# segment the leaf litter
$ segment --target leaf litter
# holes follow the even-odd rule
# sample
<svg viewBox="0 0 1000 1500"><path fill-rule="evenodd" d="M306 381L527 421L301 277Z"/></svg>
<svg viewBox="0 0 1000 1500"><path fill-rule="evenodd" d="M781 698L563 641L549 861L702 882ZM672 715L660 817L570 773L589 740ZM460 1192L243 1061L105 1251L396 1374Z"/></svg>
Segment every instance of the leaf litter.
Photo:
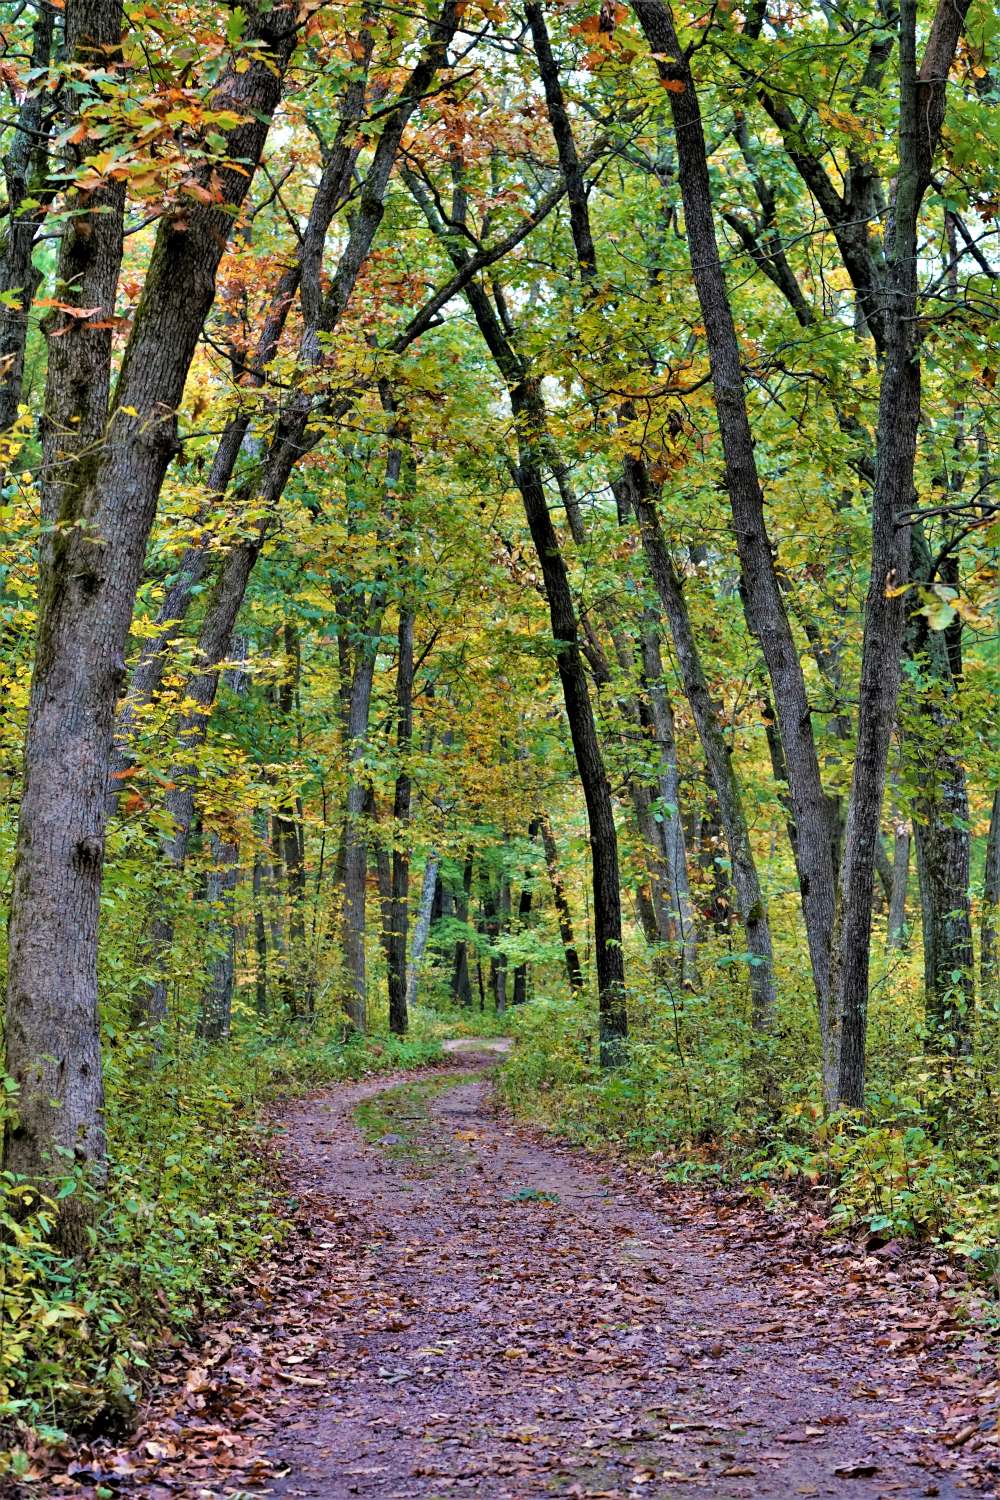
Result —
<svg viewBox="0 0 1000 1500"><path fill-rule="evenodd" d="M466 1072L422 1089L412 1076L391 1093L383 1079L323 1093L284 1112L282 1172L294 1209L292 1234L246 1284L226 1323L172 1358L131 1440L76 1445L23 1494L157 1500L229 1500L254 1495L303 1500L435 1500L464 1495L509 1500L562 1496L606 1500L682 1494L750 1500L810 1496L855 1500L996 1495L1000 1464L997 1352L963 1317L962 1277L942 1257L903 1250L883 1257L826 1236L822 1218L799 1207L772 1213L740 1194L664 1183L647 1170L609 1161L517 1126L496 1110L486 1076L471 1076Z"/></svg>

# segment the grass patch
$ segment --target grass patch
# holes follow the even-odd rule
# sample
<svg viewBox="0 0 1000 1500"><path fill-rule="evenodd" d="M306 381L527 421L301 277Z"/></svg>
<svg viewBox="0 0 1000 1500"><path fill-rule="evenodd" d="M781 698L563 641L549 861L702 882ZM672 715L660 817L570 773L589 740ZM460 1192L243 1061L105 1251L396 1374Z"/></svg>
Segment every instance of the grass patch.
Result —
<svg viewBox="0 0 1000 1500"><path fill-rule="evenodd" d="M294 1030L277 1038L247 1024L225 1046L179 1045L168 1037L161 1054L151 1056L148 1042L128 1033L112 1038L106 1050L109 1187L99 1200L91 1254L84 1261L67 1260L52 1245L53 1204L43 1198L26 1211L26 1187L9 1173L0 1173L0 1476L25 1469L25 1449L36 1439L59 1442L66 1432L97 1433L127 1428L163 1348L180 1342L224 1305L247 1264L269 1254L287 1231L288 1198L273 1169L264 1110L269 1103L323 1084L427 1065L442 1057L437 1042L383 1037L341 1039L335 1032ZM69 1171L60 1193L91 1194L89 1184ZM16 1094L8 1092L0 1119L16 1110Z"/></svg>
<svg viewBox="0 0 1000 1500"><path fill-rule="evenodd" d="M353 1111L353 1117L369 1144L377 1146L392 1158L411 1162L430 1174L435 1166L456 1160L459 1154L451 1141L438 1132L432 1132L431 1104L444 1092L474 1080L475 1074L449 1072L439 1077L419 1080L389 1089L359 1103Z"/></svg>

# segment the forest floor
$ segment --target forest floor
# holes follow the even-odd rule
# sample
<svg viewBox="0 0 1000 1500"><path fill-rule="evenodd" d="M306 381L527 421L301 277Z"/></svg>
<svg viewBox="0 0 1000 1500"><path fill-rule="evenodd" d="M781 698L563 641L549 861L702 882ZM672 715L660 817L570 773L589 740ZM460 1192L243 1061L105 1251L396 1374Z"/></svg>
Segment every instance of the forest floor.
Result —
<svg viewBox="0 0 1000 1500"><path fill-rule="evenodd" d="M836 1497L840 1500L995 1494L1000 1467L997 1364L984 1337L963 1325L961 1278L943 1260L889 1245L878 1255L824 1235L820 1217L793 1205L778 1213L735 1193L672 1186L513 1124L493 1104L487 1070L494 1059L481 1051L443 1070L334 1088L283 1113L283 1172L298 1201L295 1232L193 1359L175 1361L129 1444L83 1449L45 1493L183 1500L267 1494L289 1500L435 1500L464 1495L510 1500L544 1497Z"/></svg>

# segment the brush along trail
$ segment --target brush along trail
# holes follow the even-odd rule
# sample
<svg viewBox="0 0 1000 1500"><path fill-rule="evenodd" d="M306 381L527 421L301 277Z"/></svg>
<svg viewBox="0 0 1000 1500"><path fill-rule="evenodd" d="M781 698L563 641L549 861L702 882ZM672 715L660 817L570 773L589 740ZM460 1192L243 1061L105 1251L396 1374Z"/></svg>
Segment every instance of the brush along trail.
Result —
<svg viewBox="0 0 1000 1500"><path fill-rule="evenodd" d="M821 1235L819 1219L802 1210L772 1213L738 1195L672 1186L514 1126L494 1106L489 1075L497 1044L482 1043L443 1071L337 1089L287 1110L282 1141L287 1181L298 1200L297 1233L188 1370L155 1399L144 1426L128 1448L93 1452L79 1462L75 1484L157 1499L265 1494L295 1500L430 1500L463 1495L509 1500L561 1496L605 1500L647 1497L834 1497L838 1500L993 1494L998 1467L995 1367L980 1337L964 1332L947 1263L893 1246L878 1256Z"/></svg>

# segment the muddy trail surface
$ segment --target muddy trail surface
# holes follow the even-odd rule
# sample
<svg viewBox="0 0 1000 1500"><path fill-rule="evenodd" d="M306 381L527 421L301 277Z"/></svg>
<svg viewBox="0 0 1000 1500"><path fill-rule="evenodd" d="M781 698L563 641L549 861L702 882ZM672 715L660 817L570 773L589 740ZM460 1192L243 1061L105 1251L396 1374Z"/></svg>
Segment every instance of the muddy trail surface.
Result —
<svg viewBox="0 0 1000 1500"><path fill-rule="evenodd" d="M158 1404L130 1448L84 1458L75 1482L150 1499L267 1494L292 1500L435 1500L454 1495L493 1497L790 1497L966 1496L994 1494L996 1419L986 1348L959 1331L945 1269L897 1257L875 1258L820 1238L800 1211L785 1220L739 1200L667 1187L511 1125L492 1105L488 1057L476 1055L442 1073L339 1089L290 1109L284 1118L288 1171L309 1225L284 1263Z"/></svg>

